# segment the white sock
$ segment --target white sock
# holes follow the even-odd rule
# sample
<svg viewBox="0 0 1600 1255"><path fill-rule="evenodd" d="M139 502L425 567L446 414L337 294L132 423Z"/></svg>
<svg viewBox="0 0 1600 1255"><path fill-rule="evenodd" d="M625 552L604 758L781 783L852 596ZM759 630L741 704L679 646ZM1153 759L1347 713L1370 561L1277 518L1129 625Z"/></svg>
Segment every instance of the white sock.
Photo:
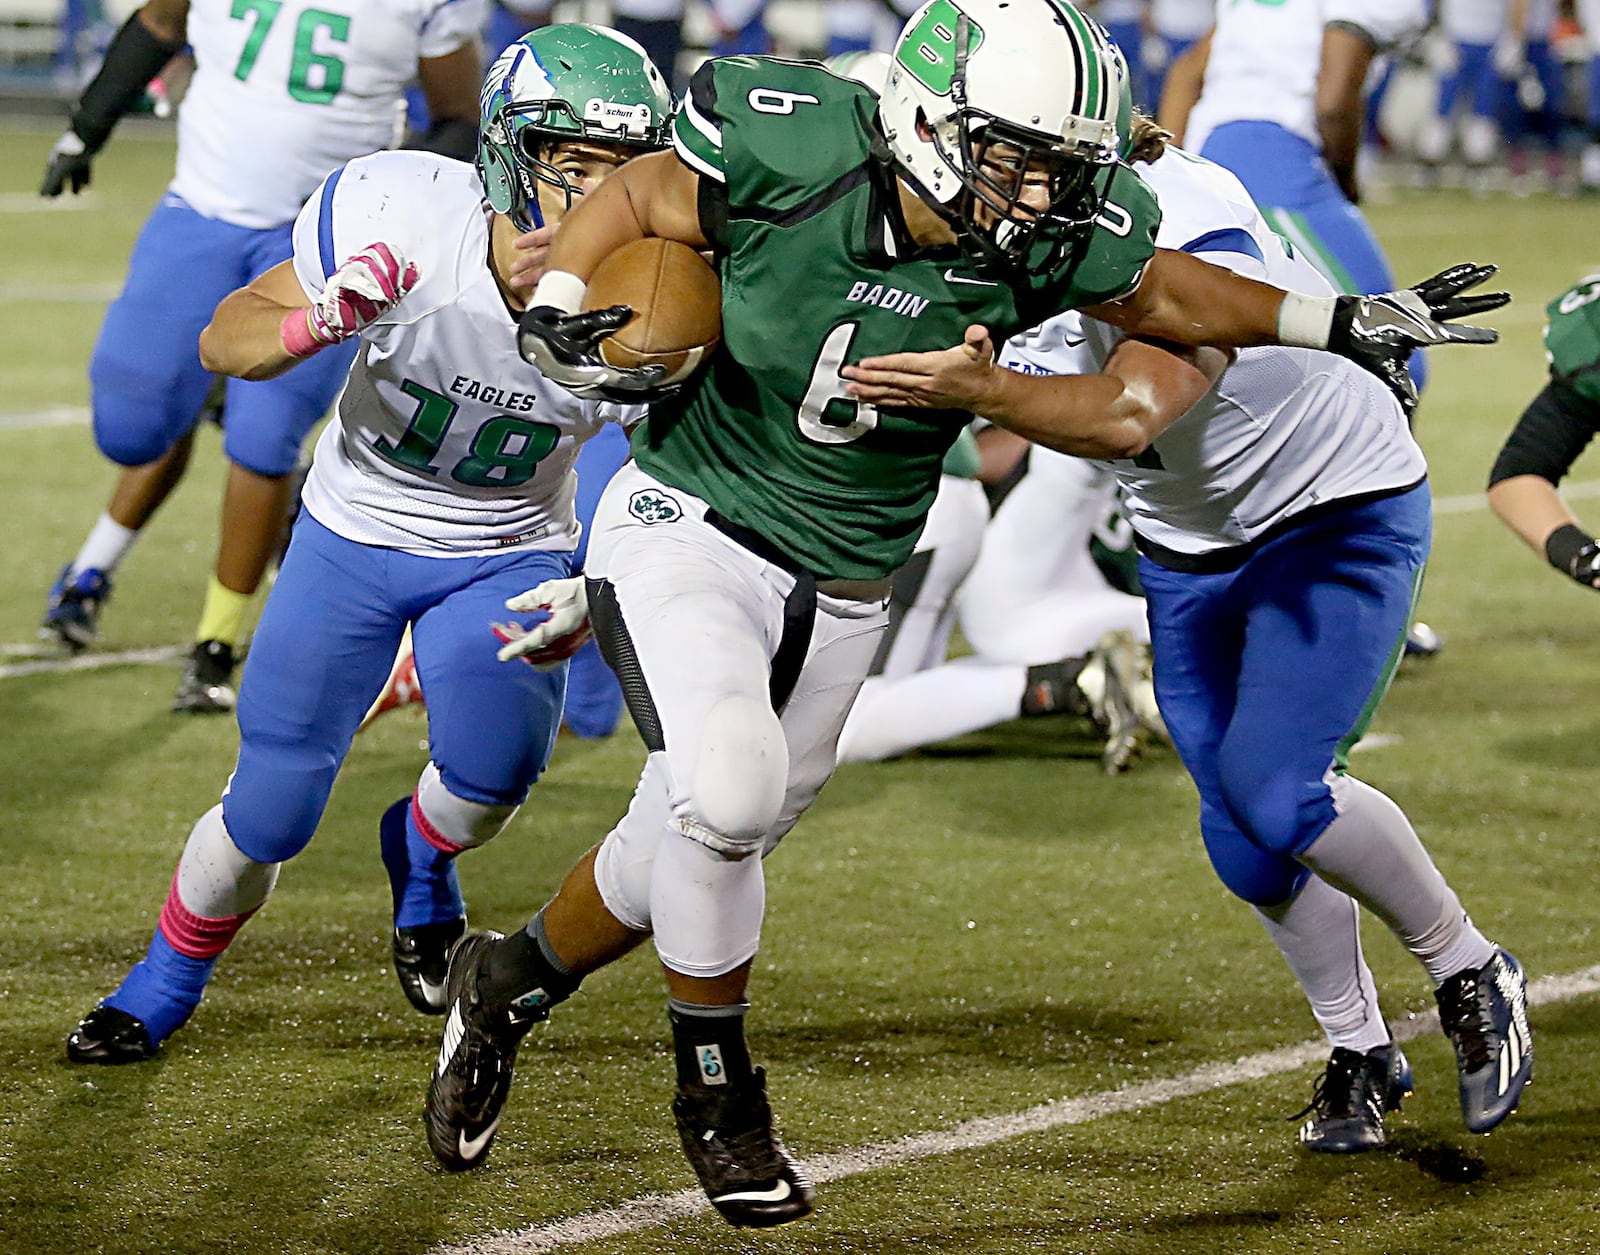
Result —
<svg viewBox="0 0 1600 1255"><path fill-rule="evenodd" d="M839 762L877 761L1017 718L1027 679L1026 665L982 662L965 658L899 679L873 678L866 682L851 711L839 740L838 755Z"/></svg>
<svg viewBox="0 0 1600 1255"><path fill-rule="evenodd" d="M1365 1053L1390 1041L1390 1034L1379 1007L1375 982L1362 953L1359 929L1359 907L1353 899L1313 875L1299 893L1286 904L1268 908L1255 907L1256 914L1288 963L1331 1045Z"/></svg>
<svg viewBox="0 0 1600 1255"><path fill-rule="evenodd" d="M225 919L240 916L259 908L270 894L277 880L280 864L256 862L237 849L222 819L222 807L219 803L201 817L192 830L179 863L177 875L178 896L184 907L193 914L212 919Z"/></svg>
<svg viewBox="0 0 1600 1255"><path fill-rule="evenodd" d="M139 532L116 523L108 513L103 513L93 527L72 564L71 573L76 575L86 570L96 569L108 575L112 573L136 540Z"/></svg>
<svg viewBox="0 0 1600 1255"><path fill-rule="evenodd" d="M1336 818L1299 858L1309 869L1377 914L1424 965L1436 986L1453 974L1485 964L1495 948L1467 917L1456 895L1431 860L1406 816L1387 795L1345 774L1332 780Z"/></svg>

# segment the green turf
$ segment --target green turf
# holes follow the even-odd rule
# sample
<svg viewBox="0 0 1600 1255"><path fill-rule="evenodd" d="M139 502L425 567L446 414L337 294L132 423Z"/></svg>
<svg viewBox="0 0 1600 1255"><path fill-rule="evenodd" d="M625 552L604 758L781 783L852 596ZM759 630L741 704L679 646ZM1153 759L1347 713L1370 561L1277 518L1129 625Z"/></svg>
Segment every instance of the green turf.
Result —
<svg viewBox="0 0 1600 1255"><path fill-rule="evenodd" d="M167 715L175 664L0 680L0 1251L405 1252L576 1215L692 1184L666 1113L670 1072L659 978L645 955L601 974L524 1047L516 1089L488 1167L463 1178L434 1169L418 1119L440 1026L409 1011L387 965L388 892L376 856L375 817L415 781L424 725L408 711L388 718L357 743L317 838L223 961L206 1004L153 1065L88 1071L65 1064L63 1036L143 951L188 825L217 798L237 743L231 724ZM1311 1017L1257 923L1215 883L1197 842L1193 790L1170 753L1117 782L1098 774L1091 745L1046 721L1008 726L891 765L846 768L768 867L769 910L750 1026L789 1144L807 1158L1147 1080L1313 1038ZM704 1215L585 1245L585 1251L959 1252L1434 1252L1465 1241L1518 1251L1588 1250L1600 1228L1594 1191L1600 1012L1592 995L1535 1011L1540 1074L1519 1115L1488 1139L1462 1131L1447 1043L1432 1032L1409 1046L1420 1092L1392 1122L1393 1148L1348 1162L1299 1154L1288 1118L1308 1099L1316 1068L831 1182L809 1223L755 1238ZM1423 610L1449 641L1443 657L1404 673L1373 728L1388 743L1356 753L1355 770L1405 804L1477 920L1542 977L1595 963L1597 601L1554 576L1481 509L1441 514ZM1516 298L1501 347L1440 353L1419 425L1442 499L1478 493L1502 435L1539 381L1542 303L1590 268L1591 204L1408 194L1371 212L1404 278L1468 257L1500 261ZM159 194L171 161L166 144L130 136L97 167L94 209L56 215L1 211L0 290L11 292L0 350L0 415L87 402L83 373L99 307L40 298L41 285L114 285L144 210ZM562 740L553 766L510 832L462 865L475 924L518 927L624 806L641 751L629 732L599 745ZM0 574L0 643L29 643L46 586L102 505L111 477L85 427L0 429L11 540ZM106 651L182 642L193 623L214 543L219 464L214 433L204 432L191 477L130 557L105 620ZM1423 972L1373 923L1366 946L1396 1020L1432 1005ZM50 137L0 134L0 195L30 191Z"/></svg>

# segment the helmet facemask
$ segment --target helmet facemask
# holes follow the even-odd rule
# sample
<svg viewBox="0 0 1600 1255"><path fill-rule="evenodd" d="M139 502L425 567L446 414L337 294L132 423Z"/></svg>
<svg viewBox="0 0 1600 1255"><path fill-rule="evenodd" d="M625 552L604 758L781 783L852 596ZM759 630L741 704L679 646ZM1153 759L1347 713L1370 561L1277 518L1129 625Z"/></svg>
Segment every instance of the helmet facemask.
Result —
<svg viewBox="0 0 1600 1255"><path fill-rule="evenodd" d="M1117 158L1118 138L1110 43L1097 25L1058 0L928 0L903 30L880 104L879 120L899 177L952 228L970 265L1006 277L1052 269L1092 235Z"/></svg>
<svg viewBox="0 0 1600 1255"><path fill-rule="evenodd" d="M958 18L951 95L956 111L944 123L930 128L933 144L941 159L958 172L963 191L954 201L947 219L956 230L963 251L975 269L996 272L1026 268L1031 257L1037 265L1054 265L1069 245L1089 232L1101 210L1105 189L1098 175L1116 160L1116 150L1101 143L1071 141L1018 125L966 104L967 16ZM1041 260L1034 251L1043 244L1048 250Z"/></svg>

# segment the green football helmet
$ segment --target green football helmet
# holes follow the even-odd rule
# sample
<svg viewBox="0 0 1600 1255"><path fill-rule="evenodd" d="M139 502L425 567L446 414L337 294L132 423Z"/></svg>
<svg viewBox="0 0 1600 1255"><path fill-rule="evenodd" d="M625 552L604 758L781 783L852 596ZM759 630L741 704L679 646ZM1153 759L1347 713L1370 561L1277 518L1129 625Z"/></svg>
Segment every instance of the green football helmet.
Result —
<svg viewBox="0 0 1600 1255"><path fill-rule="evenodd" d="M638 42L616 31L582 22L544 26L511 43L490 69L481 92L477 168L489 204L496 212L507 214L524 231L544 224L537 200L537 184L542 181L562 191L569 209L576 193L563 174L541 156L549 144L577 140L630 147L645 152L664 148L669 142L673 100L663 75Z"/></svg>

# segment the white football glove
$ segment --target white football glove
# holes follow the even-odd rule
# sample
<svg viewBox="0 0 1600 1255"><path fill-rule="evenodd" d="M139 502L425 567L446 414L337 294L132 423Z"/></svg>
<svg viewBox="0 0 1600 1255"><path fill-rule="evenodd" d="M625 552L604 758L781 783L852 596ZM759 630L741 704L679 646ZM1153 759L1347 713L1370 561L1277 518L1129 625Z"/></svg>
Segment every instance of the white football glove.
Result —
<svg viewBox="0 0 1600 1255"><path fill-rule="evenodd" d="M506 601L507 609L520 613L547 611L547 618L528 629L515 622L494 623L491 628L503 643L496 656L502 661L523 660L541 670L554 670L570 658L592 637L584 576L548 580L524 593Z"/></svg>
<svg viewBox="0 0 1600 1255"><path fill-rule="evenodd" d="M329 277L321 294L301 319L296 312L286 319L283 330L284 345L293 356L306 356L321 348L350 339L397 305L419 280L419 270L384 242L375 242L346 260Z"/></svg>

